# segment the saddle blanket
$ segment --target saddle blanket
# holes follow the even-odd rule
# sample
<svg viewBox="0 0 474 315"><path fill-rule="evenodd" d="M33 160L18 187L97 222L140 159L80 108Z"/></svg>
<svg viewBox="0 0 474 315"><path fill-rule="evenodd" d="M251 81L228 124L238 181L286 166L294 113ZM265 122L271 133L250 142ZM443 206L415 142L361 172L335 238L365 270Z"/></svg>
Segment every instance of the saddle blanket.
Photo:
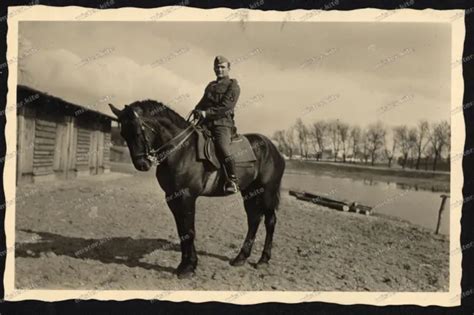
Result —
<svg viewBox="0 0 474 315"><path fill-rule="evenodd" d="M244 164L250 164L248 163L256 161L256 157L252 147L249 141L245 136L241 135L236 136L232 137L232 141L230 146L230 150L237 166ZM221 167L219 160L216 155L214 143L211 137L205 136L199 129L198 133L197 150L197 160L207 160L214 166L218 169Z"/></svg>

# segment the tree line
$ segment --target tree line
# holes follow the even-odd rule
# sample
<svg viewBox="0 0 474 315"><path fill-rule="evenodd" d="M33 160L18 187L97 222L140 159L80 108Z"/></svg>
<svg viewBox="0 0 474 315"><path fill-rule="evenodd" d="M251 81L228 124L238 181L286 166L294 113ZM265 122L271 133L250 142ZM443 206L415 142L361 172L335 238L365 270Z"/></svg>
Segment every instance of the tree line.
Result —
<svg viewBox="0 0 474 315"><path fill-rule="evenodd" d="M390 127L379 121L371 124L364 128L337 120L319 120L306 126L301 119L297 119L295 123L287 130L276 130L272 138L277 144L280 151L291 159L297 156L308 159L325 160L346 163L361 163L374 165L384 163L390 168L395 162L403 168L428 169L437 170L442 163L449 170L450 150L450 139L451 135L449 122L445 120L431 123L425 120L421 120L414 126L401 125Z"/></svg>

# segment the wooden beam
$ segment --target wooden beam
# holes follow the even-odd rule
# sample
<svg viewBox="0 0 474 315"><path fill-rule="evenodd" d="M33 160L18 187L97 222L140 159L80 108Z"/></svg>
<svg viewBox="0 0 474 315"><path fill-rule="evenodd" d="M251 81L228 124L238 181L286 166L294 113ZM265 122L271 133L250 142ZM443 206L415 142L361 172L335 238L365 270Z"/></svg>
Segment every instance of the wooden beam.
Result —
<svg viewBox="0 0 474 315"><path fill-rule="evenodd" d="M55 137L55 133L53 132L48 132L40 130L37 129L36 133L36 137L40 138L53 139L54 141Z"/></svg>
<svg viewBox="0 0 474 315"><path fill-rule="evenodd" d="M56 142L54 139L41 138L37 137L35 139L35 144L50 144L54 146Z"/></svg>
<svg viewBox="0 0 474 315"><path fill-rule="evenodd" d="M49 121L41 119L36 119L37 125L40 126L52 127L56 127L56 123L54 122Z"/></svg>

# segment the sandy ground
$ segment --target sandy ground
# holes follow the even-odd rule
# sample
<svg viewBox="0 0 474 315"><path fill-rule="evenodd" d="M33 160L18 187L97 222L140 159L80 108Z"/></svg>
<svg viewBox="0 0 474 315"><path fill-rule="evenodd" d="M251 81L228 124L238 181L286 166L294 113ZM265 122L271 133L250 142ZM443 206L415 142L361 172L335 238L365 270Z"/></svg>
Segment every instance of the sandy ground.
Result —
<svg viewBox="0 0 474 315"><path fill-rule="evenodd" d="M199 264L195 277L179 281L173 273L181 258L174 220L164 202L164 194L159 187L152 172L128 175L114 173L84 179L18 187L17 192L16 222L15 277L16 288L78 289L235 290L402 291L448 291L449 242L445 236L437 236L423 228L385 218L340 212L297 200L290 196L284 182L274 241L273 257L268 268L256 270L249 264L258 260L263 246L264 228L262 223L249 263L241 267L233 267L227 262L238 253L246 231L246 219L240 196L220 198L199 198L197 208L197 245Z"/></svg>

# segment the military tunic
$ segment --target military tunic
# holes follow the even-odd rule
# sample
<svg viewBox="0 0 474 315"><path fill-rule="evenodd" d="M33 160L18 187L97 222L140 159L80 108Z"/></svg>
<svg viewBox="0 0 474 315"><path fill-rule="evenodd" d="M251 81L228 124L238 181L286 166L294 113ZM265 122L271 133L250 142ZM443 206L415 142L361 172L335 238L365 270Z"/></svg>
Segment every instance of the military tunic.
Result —
<svg viewBox="0 0 474 315"><path fill-rule="evenodd" d="M205 118L203 122L211 131L214 137L218 155L221 159L225 159L231 156L230 147L232 131L232 127L234 126L234 109L240 94L240 89L237 80L226 77L208 83L202 98L195 108L197 110L202 110L206 112Z"/></svg>
<svg viewBox="0 0 474 315"><path fill-rule="evenodd" d="M236 80L226 77L221 79L210 82L206 88L203 96L199 103L197 104L195 109L200 110L204 110L206 113L206 117L204 123L209 126L221 126L234 127L234 109L240 94L240 88Z"/></svg>

